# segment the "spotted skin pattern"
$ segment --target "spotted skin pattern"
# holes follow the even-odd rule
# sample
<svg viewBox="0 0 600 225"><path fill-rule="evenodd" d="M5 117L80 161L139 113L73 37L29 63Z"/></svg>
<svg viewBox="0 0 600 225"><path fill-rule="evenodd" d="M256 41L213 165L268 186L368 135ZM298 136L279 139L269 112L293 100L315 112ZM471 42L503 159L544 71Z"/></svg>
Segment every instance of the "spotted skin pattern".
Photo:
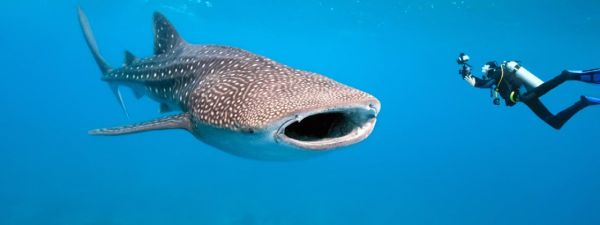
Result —
<svg viewBox="0 0 600 225"><path fill-rule="evenodd" d="M259 129L285 115L309 108L318 108L354 102L358 99L371 100L373 97L361 91L344 85L318 74L295 69L241 49L232 47L211 45L191 45L184 42L163 16L155 13L155 52L160 54L144 59L138 59L121 68L112 70L103 77L104 81L132 83L146 87L146 93L159 102L179 106L184 112L188 112L195 121L222 128L236 129ZM164 39L161 35L169 37Z"/></svg>
<svg viewBox="0 0 600 225"><path fill-rule="evenodd" d="M92 130L91 135L118 135L165 129L185 129L204 142L232 154L247 158L266 160L282 160L304 158L319 154L323 151L356 143L366 138L374 127L380 104L375 97L318 74L293 68L238 48L215 45L192 45L183 40L164 16L159 13L154 13L154 55L144 58L138 58L126 50L124 66L112 69L100 54L86 14L79 7L79 21L87 44L102 73L101 79L108 83L125 113L127 112L119 87L124 86L132 88L138 97L147 96L159 103L161 112L182 111L178 114L145 122L117 127ZM329 125L326 131L333 134L316 141L303 141L296 130L289 134L295 137L287 137L286 128L306 117L334 112L344 116L332 121L319 121ZM309 130L323 128L305 128ZM344 135L337 136L342 131Z"/></svg>

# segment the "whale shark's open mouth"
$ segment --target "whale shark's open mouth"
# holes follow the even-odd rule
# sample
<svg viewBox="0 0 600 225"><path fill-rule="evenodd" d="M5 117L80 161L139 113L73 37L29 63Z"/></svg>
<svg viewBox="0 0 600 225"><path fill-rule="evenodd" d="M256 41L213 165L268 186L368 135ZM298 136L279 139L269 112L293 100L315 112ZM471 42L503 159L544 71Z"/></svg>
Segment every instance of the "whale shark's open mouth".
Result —
<svg viewBox="0 0 600 225"><path fill-rule="evenodd" d="M312 150L323 150L341 147L356 143L366 138L373 130L375 124L378 109L371 107L363 107L341 108L327 110L318 112L306 113L303 115L298 115L296 119L291 120L281 126L277 134L277 138L289 144L302 148Z"/></svg>

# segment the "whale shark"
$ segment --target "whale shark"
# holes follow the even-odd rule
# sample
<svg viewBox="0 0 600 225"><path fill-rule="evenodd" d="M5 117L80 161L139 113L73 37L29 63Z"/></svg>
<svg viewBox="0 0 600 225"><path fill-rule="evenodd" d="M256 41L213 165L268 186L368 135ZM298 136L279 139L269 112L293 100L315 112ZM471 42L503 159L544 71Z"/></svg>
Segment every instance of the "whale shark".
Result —
<svg viewBox="0 0 600 225"><path fill-rule="evenodd" d="M79 21L87 44L101 72L101 80L107 83L115 95L123 111L127 114L120 87L131 88L137 98L146 96L159 103L160 112L168 115L149 121L109 128L90 130L90 135L122 135L150 131L173 129L183 129L194 135L198 139L221 150L241 157L260 160L288 160L308 158L343 147L355 144L365 139L372 133L381 107L378 99L367 93L338 82L319 74L293 68L270 59L239 48L217 45L201 45L191 44L184 40L165 16L156 11L153 16L154 54L148 57L140 58L126 50L122 67L111 67L101 55L87 17L82 8L78 7Z"/></svg>

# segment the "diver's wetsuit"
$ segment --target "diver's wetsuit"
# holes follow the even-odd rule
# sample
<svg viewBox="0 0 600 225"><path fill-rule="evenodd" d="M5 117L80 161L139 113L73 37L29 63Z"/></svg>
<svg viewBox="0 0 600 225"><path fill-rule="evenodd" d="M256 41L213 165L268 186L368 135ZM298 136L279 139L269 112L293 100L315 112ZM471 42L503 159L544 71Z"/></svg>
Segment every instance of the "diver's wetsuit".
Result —
<svg viewBox="0 0 600 225"><path fill-rule="evenodd" d="M582 76L594 76L598 71L588 72L587 71L577 72L563 71L561 74L537 87L530 90L523 94L519 94L519 89L524 83L518 79L515 74L508 71L501 66L495 70L488 73L488 77L480 78L476 77L469 73L463 75L463 79L475 87L482 88L492 88L497 85L496 90L505 101L507 106L512 106L520 101L524 103L540 118L555 129L559 129L575 114L586 107L592 104L584 96L578 101L571 106L567 108L555 115L551 113L543 103L538 99L543 95L568 80L580 80L586 82Z"/></svg>

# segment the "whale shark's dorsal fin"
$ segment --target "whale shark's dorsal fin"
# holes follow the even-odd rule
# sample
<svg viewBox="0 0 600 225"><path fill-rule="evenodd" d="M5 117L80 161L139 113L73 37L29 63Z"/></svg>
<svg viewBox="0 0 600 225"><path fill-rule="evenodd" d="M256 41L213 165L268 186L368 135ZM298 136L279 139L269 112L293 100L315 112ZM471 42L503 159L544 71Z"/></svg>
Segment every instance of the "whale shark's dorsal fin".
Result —
<svg viewBox="0 0 600 225"><path fill-rule="evenodd" d="M170 116L169 116L145 122L134 124L117 127L109 128L98 129L89 131L89 134L94 135L121 135L149 131L171 129L182 129L191 130L190 114L186 113Z"/></svg>
<svg viewBox="0 0 600 225"><path fill-rule="evenodd" d="M167 20L165 16L158 12L155 12L153 20L154 32L154 55L163 54L171 52L174 53L173 50L186 42L181 38L176 30L172 24Z"/></svg>
<svg viewBox="0 0 600 225"><path fill-rule="evenodd" d="M138 58L130 52L126 50L125 53L124 61L124 65L127 66L131 65L134 61L138 60Z"/></svg>

